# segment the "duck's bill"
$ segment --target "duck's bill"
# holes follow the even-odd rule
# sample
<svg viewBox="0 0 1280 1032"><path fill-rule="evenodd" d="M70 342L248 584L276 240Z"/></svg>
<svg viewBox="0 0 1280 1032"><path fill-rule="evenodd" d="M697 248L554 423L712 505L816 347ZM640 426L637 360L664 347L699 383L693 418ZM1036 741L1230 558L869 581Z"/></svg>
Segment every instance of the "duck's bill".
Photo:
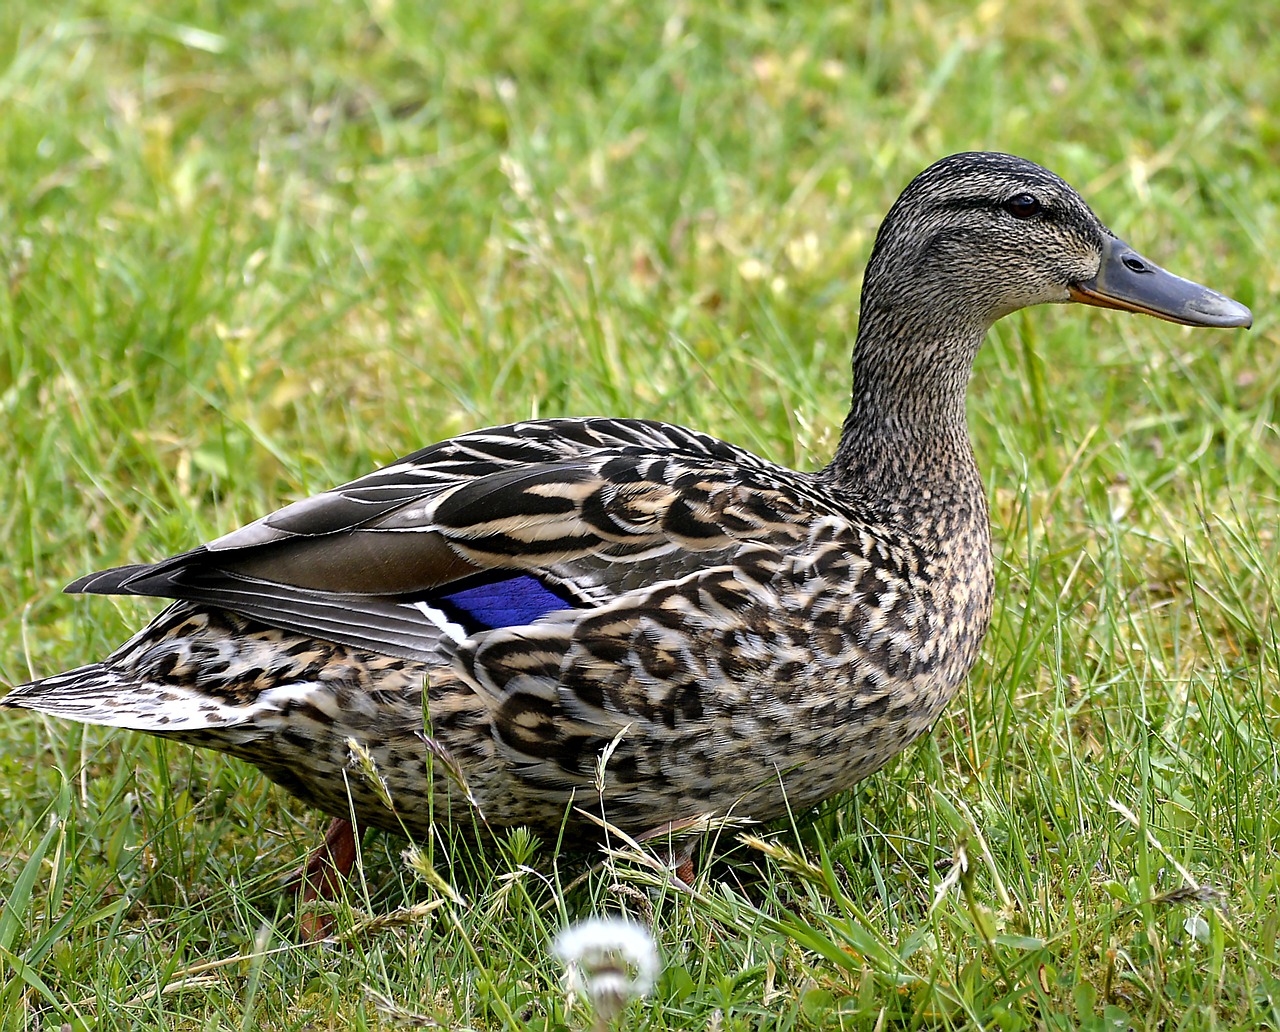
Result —
<svg viewBox="0 0 1280 1032"><path fill-rule="evenodd" d="M1096 276L1069 289L1073 301L1096 306L1137 312L1185 325L1207 327L1250 327L1253 316L1247 307L1204 286L1171 274L1145 258L1121 240L1110 237L1104 245L1102 263Z"/></svg>

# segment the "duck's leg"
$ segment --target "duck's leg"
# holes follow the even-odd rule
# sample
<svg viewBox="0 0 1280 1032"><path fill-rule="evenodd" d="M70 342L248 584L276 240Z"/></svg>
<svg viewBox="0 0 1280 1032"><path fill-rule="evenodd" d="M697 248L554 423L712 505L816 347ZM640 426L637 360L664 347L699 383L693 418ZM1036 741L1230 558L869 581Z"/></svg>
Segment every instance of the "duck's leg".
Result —
<svg viewBox="0 0 1280 1032"><path fill-rule="evenodd" d="M358 854L355 825L349 819L335 818L327 830L322 844L310 854L306 864L290 884L298 894L301 907L318 900L332 900L337 898L356 861ZM302 912L299 919L300 933L304 941L316 941L325 937L331 932L333 916L310 912Z"/></svg>
<svg viewBox="0 0 1280 1032"><path fill-rule="evenodd" d="M665 849L661 850L677 882L685 888L692 886L696 873L695 854L704 835L689 833L691 828L703 822L701 817L689 820L673 821L636 836L637 842L654 842L666 838Z"/></svg>
<svg viewBox="0 0 1280 1032"><path fill-rule="evenodd" d="M692 887L696 875L695 854L698 845L697 840L693 840L672 851L672 860L675 867L674 877L686 887Z"/></svg>

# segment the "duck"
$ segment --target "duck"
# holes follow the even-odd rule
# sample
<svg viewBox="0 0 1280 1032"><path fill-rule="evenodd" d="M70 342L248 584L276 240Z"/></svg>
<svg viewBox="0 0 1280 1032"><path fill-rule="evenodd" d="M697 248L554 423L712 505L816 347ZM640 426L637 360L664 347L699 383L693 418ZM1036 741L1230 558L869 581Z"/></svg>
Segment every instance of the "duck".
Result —
<svg viewBox="0 0 1280 1032"><path fill-rule="evenodd" d="M1027 306L1073 302L1143 314L1193 327L1249 328L1253 316L1243 304L1162 269L1112 233L1063 179L1029 160L1002 153L968 152L941 158L912 179L881 223L865 272L853 357L852 400L830 463L813 471L794 471L698 430L647 419L593 417L531 419L459 434L170 558L88 574L66 592L163 597L169 606L105 659L14 687L0 707L138 731L240 757L300 801L335 819L311 872L343 872L354 858L353 822L418 838L449 825L481 835L523 825L553 841L597 840L602 826L642 837L710 817L761 822L808 811L874 773L931 727L974 667L993 612L993 565L987 501L965 420L967 382L985 334L998 319Z"/></svg>

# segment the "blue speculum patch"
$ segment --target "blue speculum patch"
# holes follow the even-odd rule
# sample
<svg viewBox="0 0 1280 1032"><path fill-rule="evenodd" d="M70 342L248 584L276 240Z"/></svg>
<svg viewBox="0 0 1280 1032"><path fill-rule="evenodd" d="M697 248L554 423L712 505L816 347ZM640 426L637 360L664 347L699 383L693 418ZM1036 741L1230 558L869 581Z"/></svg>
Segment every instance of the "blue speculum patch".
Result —
<svg viewBox="0 0 1280 1032"><path fill-rule="evenodd" d="M570 604L547 588L532 576L521 575L460 590L440 597L439 601L446 604L457 613L486 629L525 625L551 612L572 608Z"/></svg>

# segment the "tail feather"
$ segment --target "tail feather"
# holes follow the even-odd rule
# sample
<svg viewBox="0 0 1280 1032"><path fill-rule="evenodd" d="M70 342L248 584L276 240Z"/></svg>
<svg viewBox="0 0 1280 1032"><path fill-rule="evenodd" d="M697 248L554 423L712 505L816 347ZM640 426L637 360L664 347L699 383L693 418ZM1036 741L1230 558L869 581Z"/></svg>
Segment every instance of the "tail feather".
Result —
<svg viewBox="0 0 1280 1032"><path fill-rule="evenodd" d="M282 729L301 735L298 729L319 726L373 727L383 714L386 696L419 691L427 672L421 664L376 655L259 624L238 613L177 601L103 661L17 686L0 701L0 709L27 709L71 720L154 733L231 752ZM413 701L406 712L414 712L420 703Z"/></svg>
<svg viewBox="0 0 1280 1032"><path fill-rule="evenodd" d="M26 709L70 720L150 732L169 732L232 727L245 722L252 715L243 707L227 706L178 686L137 679L101 663L94 663L35 681L18 685L0 701L0 708Z"/></svg>

